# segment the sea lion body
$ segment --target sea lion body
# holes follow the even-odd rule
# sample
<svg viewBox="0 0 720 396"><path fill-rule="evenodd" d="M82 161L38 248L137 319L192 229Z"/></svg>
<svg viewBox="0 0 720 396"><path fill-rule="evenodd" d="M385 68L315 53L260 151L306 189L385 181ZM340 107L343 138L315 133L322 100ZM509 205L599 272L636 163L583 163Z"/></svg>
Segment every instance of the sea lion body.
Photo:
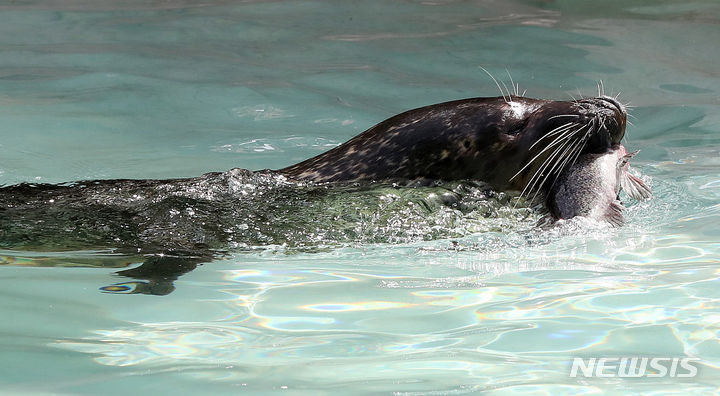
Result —
<svg viewBox="0 0 720 396"><path fill-rule="evenodd" d="M238 169L194 178L167 180L105 180L77 182L63 185L23 184L0 188L0 249L47 251L102 249L143 256L144 264L117 273L135 279L102 288L104 292L125 293L168 294L174 289L173 282L177 277L229 249L284 243L288 233L316 232L323 236L327 229L315 230L314 224L289 224L276 215L306 207L335 190L324 184L343 182L429 179L440 180L480 180L499 190L519 190L526 194L544 192L579 154L603 153L623 138L627 113L614 98L604 97L574 101L556 101L510 96L494 98L474 98L436 104L408 111L387 119L345 143L313 158L276 171L254 172ZM312 215L297 215L310 223L316 218Z"/></svg>

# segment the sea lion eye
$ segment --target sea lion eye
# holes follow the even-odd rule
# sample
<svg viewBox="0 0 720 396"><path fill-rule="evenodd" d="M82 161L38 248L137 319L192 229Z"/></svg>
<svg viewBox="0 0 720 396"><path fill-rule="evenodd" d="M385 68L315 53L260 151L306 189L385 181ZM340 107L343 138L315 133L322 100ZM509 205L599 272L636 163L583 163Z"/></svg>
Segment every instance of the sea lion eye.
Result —
<svg viewBox="0 0 720 396"><path fill-rule="evenodd" d="M526 127L528 123L528 118L524 118L519 124L513 126L508 132L508 134L516 134L524 130Z"/></svg>

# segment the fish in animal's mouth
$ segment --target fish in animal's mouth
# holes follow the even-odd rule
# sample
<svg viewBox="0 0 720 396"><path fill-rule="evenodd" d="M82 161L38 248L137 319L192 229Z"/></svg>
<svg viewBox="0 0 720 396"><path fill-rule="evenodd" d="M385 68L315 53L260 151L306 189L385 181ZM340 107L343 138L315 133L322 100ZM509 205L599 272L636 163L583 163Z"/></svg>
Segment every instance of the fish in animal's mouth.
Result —
<svg viewBox="0 0 720 396"><path fill-rule="evenodd" d="M623 189L632 199L643 200L651 198L651 188L638 177L631 173L629 161L637 152L629 153L623 145L615 144L606 153L586 153L579 156L578 160L565 171L561 173L549 190L546 202L548 208L554 219L568 219L578 216L604 221L618 227L624 223L622 212L624 208L619 199L619 192Z"/></svg>

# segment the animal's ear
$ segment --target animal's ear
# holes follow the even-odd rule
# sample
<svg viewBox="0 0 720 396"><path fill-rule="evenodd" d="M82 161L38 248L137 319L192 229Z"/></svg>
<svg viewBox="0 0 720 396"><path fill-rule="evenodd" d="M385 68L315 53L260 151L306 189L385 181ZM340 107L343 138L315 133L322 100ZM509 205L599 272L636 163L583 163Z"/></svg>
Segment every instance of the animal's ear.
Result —
<svg viewBox="0 0 720 396"><path fill-rule="evenodd" d="M628 171L622 173L620 180L621 188L632 198L638 200L645 200L651 198L652 194L651 188L644 182L639 178L631 174L628 169Z"/></svg>
<svg viewBox="0 0 720 396"><path fill-rule="evenodd" d="M603 217L603 219L611 225L615 227L619 227L623 225L625 221L622 212L624 208L620 201L615 200L608 207Z"/></svg>

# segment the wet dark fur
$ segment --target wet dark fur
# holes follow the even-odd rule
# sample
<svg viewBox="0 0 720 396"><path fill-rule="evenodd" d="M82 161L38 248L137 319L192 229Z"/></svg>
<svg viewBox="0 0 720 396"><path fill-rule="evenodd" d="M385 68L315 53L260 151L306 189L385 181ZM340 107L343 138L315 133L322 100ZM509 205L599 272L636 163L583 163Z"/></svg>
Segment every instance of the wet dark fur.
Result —
<svg viewBox="0 0 720 396"><path fill-rule="evenodd" d="M503 97L491 98L473 98L437 104L408 111L387 119L345 143L327 152L278 171L292 177L322 182L358 180L411 179L422 178L448 180L474 179L484 181L501 190L522 190L537 167L532 165L523 171L521 177L510 180L533 156L542 151L547 145L531 146L547 133L567 122L566 114L574 114L580 117L577 121L586 123L598 115L610 121L596 131L586 145L583 152L602 152L623 138L626 120L624 110L607 98L568 102L512 97L510 103ZM513 112L513 103L522 110Z"/></svg>

